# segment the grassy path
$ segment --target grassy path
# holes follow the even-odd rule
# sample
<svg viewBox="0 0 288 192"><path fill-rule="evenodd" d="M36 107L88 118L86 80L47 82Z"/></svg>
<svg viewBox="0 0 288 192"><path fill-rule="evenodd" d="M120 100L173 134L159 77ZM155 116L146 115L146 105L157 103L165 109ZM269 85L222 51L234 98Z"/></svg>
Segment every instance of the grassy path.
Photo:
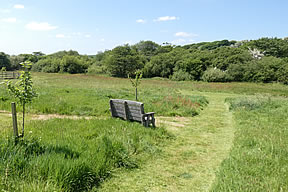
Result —
<svg viewBox="0 0 288 192"><path fill-rule="evenodd" d="M174 191L208 191L215 178L215 172L222 161L227 155L232 144L234 132L232 114L228 111L228 107L224 102L225 98L231 96L227 94L213 93L200 93L207 97L210 103L200 115L192 118L162 118L162 122L166 124L168 131L175 135L175 139L169 141L170 143L166 144L160 155L154 159L149 160L148 162L138 169L131 170L130 172L121 172L115 175L112 179L105 181L99 191L105 192L110 191L152 191ZM192 93L186 92L182 94L190 94Z"/></svg>

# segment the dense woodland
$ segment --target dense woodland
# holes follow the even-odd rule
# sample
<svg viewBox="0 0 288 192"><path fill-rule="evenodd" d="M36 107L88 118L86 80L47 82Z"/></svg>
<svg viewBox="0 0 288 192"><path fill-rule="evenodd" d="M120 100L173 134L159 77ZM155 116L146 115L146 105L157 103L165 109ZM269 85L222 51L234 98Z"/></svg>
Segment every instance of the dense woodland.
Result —
<svg viewBox="0 0 288 192"><path fill-rule="evenodd" d="M205 42L181 46L176 46L166 43L160 45L152 41L141 41L134 45L124 45L116 47L114 49L104 51L92 56L85 55L81 55L76 51L61 51L50 55L46 55L41 52L35 52L31 54L10 55L0 52L0 69L4 67L8 70L18 70L21 62L28 60L34 63L32 69L34 71L52 73L80 73L103 74L108 74L115 77L126 77L133 75L138 70L142 71L144 77L161 77L168 78L179 81L188 80L215 82L246 81L249 82L280 82L288 85L288 38L262 38L257 40L233 41L226 40L210 42Z"/></svg>

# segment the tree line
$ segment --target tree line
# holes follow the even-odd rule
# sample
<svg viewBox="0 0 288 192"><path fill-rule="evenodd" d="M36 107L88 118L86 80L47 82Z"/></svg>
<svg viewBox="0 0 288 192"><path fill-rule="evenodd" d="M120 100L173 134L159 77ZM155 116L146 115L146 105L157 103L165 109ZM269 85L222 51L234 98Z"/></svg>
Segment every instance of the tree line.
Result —
<svg viewBox="0 0 288 192"><path fill-rule="evenodd" d="M8 70L17 70L19 67L18 63L28 60L33 62L32 70L40 72L57 73L81 73L108 74L115 77L121 77L126 78L134 75L136 71L141 71L144 78L161 77L168 78L179 81L187 80L215 82L245 81L250 82L279 82L288 84L288 38L261 38L257 40L233 41L226 40L210 42L204 42L181 46L174 46L168 43L160 45L152 41L140 41L139 43L132 45L125 44L103 52L99 52L95 55L89 56L85 55L81 55L76 51L62 51L48 55L38 52L31 54L21 54L17 56L10 56L2 52L0 54L0 70L3 66Z"/></svg>

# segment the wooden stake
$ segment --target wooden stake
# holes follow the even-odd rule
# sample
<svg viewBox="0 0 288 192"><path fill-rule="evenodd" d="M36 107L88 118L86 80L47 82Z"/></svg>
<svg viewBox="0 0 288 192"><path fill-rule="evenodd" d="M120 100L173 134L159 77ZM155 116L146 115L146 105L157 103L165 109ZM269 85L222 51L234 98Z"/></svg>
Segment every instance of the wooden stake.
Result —
<svg viewBox="0 0 288 192"><path fill-rule="evenodd" d="M16 104L13 102L11 103L12 113L13 126L14 136L16 138L18 138L18 134L17 119Z"/></svg>

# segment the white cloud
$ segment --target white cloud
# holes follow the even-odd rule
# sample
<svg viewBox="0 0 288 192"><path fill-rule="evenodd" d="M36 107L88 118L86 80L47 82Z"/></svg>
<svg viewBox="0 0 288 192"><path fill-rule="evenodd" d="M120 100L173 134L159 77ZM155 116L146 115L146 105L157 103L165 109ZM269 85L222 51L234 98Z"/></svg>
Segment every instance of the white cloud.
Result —
<svg viewBox="0 0 288 192"><path fill-rule="evenodd" d="M138 23L146 23L146 20L143 19L139 19L135 21Z"/></svg>
<svg viewBox="0 0 288 192"><path fill-rule="evenodd" d="M194 37L198 35L194 34L193 34L185 32L179 32L175 33L175 36L178 37L185 37L183 38L188 37L194 36Z"/></svg>
<svg viewBox="0 0 288 192"><path fill-rule="evenodd" d="M18 20L15 18L4 18L0 20L7 23L14 23Z"/></svg>
<svg viewBox="0 0 288 192"><path fill-rule="evenodd" d="M55 26L54 26L46 22L41 22L39 23L35 22L31 22L27 24L26 27L27 29L35 31L46 31L53 30L59 27Z"/></svg>
<svg viewBox="0 0 288 192"><path fill-rule="evenodd" d="M90 34L86 34L85 37L86 38L91 38L91 35Z"/></svg>
<svg viewBox="0 0 288 192"><path fill-rule="evenodd" d="M175 20L179 20L179 18L174 16L162 16L164 17L159 17L153 21L160 21L158 22L165 21L170 21Z"/></svg>
<svg viewBox="0 0 288 192"><path fill-rule="evenodd" d="M64 38L67 37L63 34L58 34L57 33L56 38Z"/></svg>
<svg viewBox="0 0 288 192"><path fill-rule="evenodd" d="M20 4L15 4L13 7L13 8L18 9L24 9L25 8L24 5Z"/></svg>

